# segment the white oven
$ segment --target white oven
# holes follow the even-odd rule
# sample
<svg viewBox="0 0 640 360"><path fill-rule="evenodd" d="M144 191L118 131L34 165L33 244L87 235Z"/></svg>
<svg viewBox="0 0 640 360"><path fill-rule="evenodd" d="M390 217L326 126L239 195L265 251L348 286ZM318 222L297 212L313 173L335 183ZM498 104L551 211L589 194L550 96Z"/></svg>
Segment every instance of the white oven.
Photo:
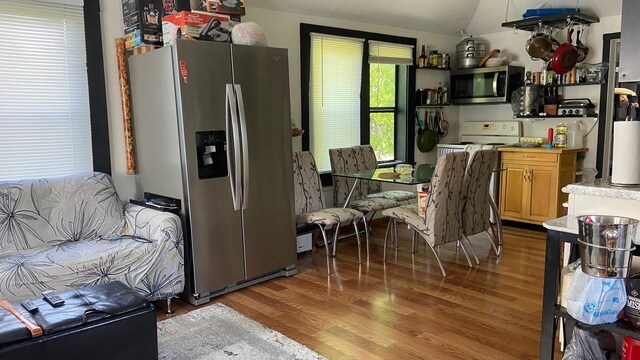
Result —
<svg viewBox="0 0 640 360"><path fill-rule="evenodd" d="M496 148L501 146L514 144L519 142L522 135L522 125L520 121L505 121L503 122L463 122L461 128L460 143L442 144L437 144L437 153L438 157L443 154L459 151L474 151L483 148ZM499 172L494 172L490 184L490 193L496 204L499 204L498 198L499 184ZM497 162L494 167L497 168L499 164ZM494 220L492 215L492 221Z"/></svg>

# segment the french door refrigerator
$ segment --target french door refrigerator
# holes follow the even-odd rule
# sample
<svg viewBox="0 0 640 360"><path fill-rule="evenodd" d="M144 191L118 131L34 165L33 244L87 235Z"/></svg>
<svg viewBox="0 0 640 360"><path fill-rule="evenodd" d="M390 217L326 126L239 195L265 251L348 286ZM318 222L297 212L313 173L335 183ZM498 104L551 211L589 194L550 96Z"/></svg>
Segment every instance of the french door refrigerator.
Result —
<svg viewBox="0 0 640 360"><path fill-rule="evenodd" d="M175 45L130 57L129 65L136 152L138 164L137 189L141 192L157 194L181 200L181 214L185 236L185 267L187 282L183 298L196 305L209 301L210 297L278 276L295 274L296 251L287 49L244 46L202 41L178 40Z"/></svg>

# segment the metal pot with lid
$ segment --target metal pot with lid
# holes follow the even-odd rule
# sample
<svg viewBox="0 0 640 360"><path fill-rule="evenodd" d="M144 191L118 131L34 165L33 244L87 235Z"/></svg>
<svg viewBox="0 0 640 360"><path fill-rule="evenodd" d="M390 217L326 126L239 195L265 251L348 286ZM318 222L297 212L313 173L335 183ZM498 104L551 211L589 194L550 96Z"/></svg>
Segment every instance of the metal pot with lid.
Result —
<svg viewBox="0 0 640 360"><path fill-rule="evenodd" d="M472 36L468 36L456 45L456 60L457 68L460 69L474 68L478 66L480 61L486 54L486 45L484 42L480 41Z"/></svg>

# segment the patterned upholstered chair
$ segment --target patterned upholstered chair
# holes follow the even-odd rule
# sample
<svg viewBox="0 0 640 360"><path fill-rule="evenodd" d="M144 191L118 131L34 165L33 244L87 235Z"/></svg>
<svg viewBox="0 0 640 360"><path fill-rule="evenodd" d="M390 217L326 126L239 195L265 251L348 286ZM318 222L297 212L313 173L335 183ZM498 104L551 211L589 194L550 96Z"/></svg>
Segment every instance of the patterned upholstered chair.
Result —
<svg viewBox="0 0 640 360"><path fill-rule="evenodd" d="M386 261L387 236L393 224L393 235L397 244L397 222L404 222L415 232L422 237L432 250L435 256L442 273L446 278L446 272L436 251L435 247L445 244L455 242L460 244L470 267L473 267L461 238L465 239L476 259L476 263L480 264L471 245L462 232L461 217L461 192L468 156L468 152L455 152L442 155L438 160L426 202L426 208L424 218L417 214L417 205L408 205L385 210L381 213L390 218L384 243L384 261ZM412 245L414 253L416 247L415 240Z"/></svg>
<svg viewBox="0 0 640 360"><path fill-rule="evenodd" d="M359 263L363 262L360 255L361 245L357 222L363 218L365 228L367 259L369 258L369 235L365 215L355 209L345 208L325 208L320 178L313 155L309 152L304 151L293 153L293 163L296 224L298 230L318 226L322 234L326 250L327 274L331 273L330 263L329 259L330 255L326 229L333 228L334 232L333 236L334 248L337 241L340 225L352 223L355 231L358 245Z"/></svg>
<svg viewBox="0 0 640 360"><path fill-rule="evenodd" d="M498 157L498 150L479 150L473 152L470 156L470 160L467 166L462 189L462 221L463 233L467 236L484 233L488 236L496 255L500 255L500 251L496 245L494 240L494 234L489 233L489 228L493 232L490 220L491 198L489 190L489 185L494 167Z"/></svg>
<svg viewBox="0 0 640 360"><path fill-rule="evenodd" d="M356 172L377 169L377 164L375 156L366 156L362 146L344 148L330 149L329 154L332 173ZM348 206L361 212L374 214L375 212L389 208L396 207L401 205L397 200L381 197L372 198L367 195L380 192L380 183L376 181L369 181L361 180L356 186L348 204ZM333 186L334 206L344 206L355 181L355 179L333 176Z"/></svg>
<svg viewBox="0 0 640 360"><path fill-rule="evenodd" d="M382 186L381 182L375 181L367 181L367 197L372 198L384 198L397 201L398 202L409 201L418 197L416 192L399 190L382 191ZM375 170L378 166L378 162L373 147L370 145L361 145L359 146L354 146L355 157L362 170Z"/></svg>

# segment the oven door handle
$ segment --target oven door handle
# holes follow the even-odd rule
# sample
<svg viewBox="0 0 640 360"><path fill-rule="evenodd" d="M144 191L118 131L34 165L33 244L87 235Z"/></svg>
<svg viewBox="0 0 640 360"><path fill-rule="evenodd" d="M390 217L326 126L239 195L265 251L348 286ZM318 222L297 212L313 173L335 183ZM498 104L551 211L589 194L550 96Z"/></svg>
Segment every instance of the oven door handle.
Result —
<svg viewBox="0 0 640 360"><path fill-rule="evenodd" d="M498 81L500 73L501 72L497 72L494 74L493 85L493 95L494 97L498 97Z"/></svg>

